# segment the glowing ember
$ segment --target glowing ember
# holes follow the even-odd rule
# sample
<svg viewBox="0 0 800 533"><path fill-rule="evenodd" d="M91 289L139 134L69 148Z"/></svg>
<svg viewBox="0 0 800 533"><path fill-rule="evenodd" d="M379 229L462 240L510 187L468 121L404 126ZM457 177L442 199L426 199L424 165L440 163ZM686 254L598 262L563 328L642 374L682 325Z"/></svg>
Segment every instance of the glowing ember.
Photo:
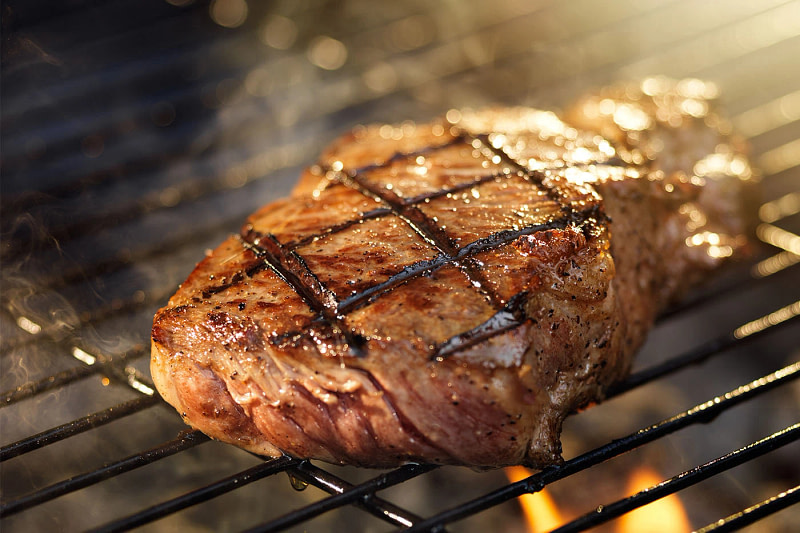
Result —
<svg viewBox="0 0 800 533"><path fill-rule="evenodd" d="M624 515L618 521L615 530L621 533L668 533L672 532L683 533L692 529L683 506L678 496L673 494L660 499ZM626 490L630 495L649 488L660 483L662 479L654 470L643 467L634 472L628 481Z"/></svg>
<svg viewBox="0 0 800 533"><path fill-rule="evenodd" d="M555 503L545 489L536 493L522 495L518 500L524 512L528 532L537 533L549 531L561 525L564 521ZM532 475L532 472L521 466L514 466L505 469L507 477L513 482L518 482Z"/></svg>

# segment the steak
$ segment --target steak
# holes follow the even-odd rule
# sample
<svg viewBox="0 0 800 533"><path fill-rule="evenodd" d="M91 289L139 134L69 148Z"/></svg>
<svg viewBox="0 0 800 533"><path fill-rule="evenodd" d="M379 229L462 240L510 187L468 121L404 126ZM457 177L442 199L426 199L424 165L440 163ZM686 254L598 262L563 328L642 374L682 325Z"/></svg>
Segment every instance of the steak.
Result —
<svg viewBox="0 0 800 533"><path fill-rule="evenodd" d="M607 388L628 374L633 356L659 312L711 269L746 246L745 188L753 173L723 120L711 109L714 87L700 82L651 78L640 84L614 87L582 99L567 114L571 125L550 112L524 108L448 111L447 117L424 124L361 126L337 139L303 175L292 194L255 212L241 230L204 258L153 321L151 371L158 390L189 424L215 438L270 457L282 454L364 466L386 467L415 462L493 467L520 463L539 468L560 460L559 434L564 417L579 408L602 399Z"/></svg>

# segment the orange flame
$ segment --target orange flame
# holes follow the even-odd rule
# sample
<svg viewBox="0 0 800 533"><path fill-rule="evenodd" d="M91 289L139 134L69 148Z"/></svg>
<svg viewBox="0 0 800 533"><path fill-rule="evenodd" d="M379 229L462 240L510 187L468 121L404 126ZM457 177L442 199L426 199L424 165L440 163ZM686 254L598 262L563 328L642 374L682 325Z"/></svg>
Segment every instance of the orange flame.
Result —
<svg viewBox="0 0 800 533"><path fill-rule="evenodd" d="M692 529L682 503L677 495L671 494L626 514L610 524L615 533L683 533ZM554 529L571 519L562 512L547 491L544 489L536 493L523 495L518 500L522 508L528 533L544 533ZM648 467L640 467L633 472L627 481L626 494L631 495L660 483L661 479L658 473ZM532 472L522 466L506 467L505 472L510 482L518 482L530 476Z"/></svg>
<svg viewBox="0 0 800 533"><path fill-rule="evenodd" d="M676 494L671 494L626 514L619 518L616 530L620 533L683 533L692 529L682 503ZM646 467L642 467L633 472L628 482L626 490L628 494L633 494L662 482L661 477L654 471Z"/></svg>
<svg viewBox="0 0 800 533"><path fill-rule="evenodd" d="M543 533L551 530L561 525L564 521L558 508L555 503L546 490L544 490L531 494L524 494L519 499L525 518L528 532L533 533ZM521 466L514 466L505 469L507 477L513 482L520 481L532 475L532 472Z"/></svg>

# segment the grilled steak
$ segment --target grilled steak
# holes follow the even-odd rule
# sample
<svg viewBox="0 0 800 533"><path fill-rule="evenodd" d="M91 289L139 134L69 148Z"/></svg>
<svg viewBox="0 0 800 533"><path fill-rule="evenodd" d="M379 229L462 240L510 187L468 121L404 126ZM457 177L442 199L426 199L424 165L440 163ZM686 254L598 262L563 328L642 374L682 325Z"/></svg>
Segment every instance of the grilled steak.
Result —
<svg viewBox="0 0 800 533"><path fill-rule="evenodd" d="M568 115L578 127L566 124L553 113L524 108L453 112L429 124L360 127L334 142L302 177L293 194L253 213L241 231L208 255L155 318L152 334L152 374L159 391L191 425L216 438L264 455L288 455L383 468L413 461L488 467L521 463L541 467L560 459L559 431L565 415L601 397L610 384L624 377L656 314L704 272L745 245L739 193L751 174L747 163L727 137L725 124L709 109L709 85L656 79L583 99Z"/></svg>

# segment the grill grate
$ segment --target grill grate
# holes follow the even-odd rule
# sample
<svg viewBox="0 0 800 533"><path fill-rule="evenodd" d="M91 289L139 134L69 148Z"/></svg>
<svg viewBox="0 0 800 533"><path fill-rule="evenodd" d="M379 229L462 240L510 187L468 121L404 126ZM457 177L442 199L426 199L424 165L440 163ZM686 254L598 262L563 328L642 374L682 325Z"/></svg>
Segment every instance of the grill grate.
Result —
<svg viewBox="0 0 800 533"><path fill-rule="evenodd" d="M0 317L1 524L9 531L45 529L119 531L145 526L152 530L335 530L407 528L413 531L520 529L514 498L591 474L660 445L699 447L665 470L663 484L625 498L598 490L558 531L584 531L672 492L709 503L697 494L715 493L720 507L689 509L693 525L704 531L730 531L757 521L772 531L788 530L798 519L800 472L793 460L800 434L797 265L800 260L800 78L794 64L800 51L800 2L685 0L461 3L399 2L378 10L369 1L288 3L267 7L241 1L75 0L52 10L43 2L6 2L4 14L2 129L2 309ZM415 464L386 472L337 468L284 457L267 461L186 430L155 393L147 371L151 317L206 249L217 244L259 206L286 193L300 170L337 133L361 122L430 118L453 106L475 106L493 102L559 107L590 86L654 73L707 78L720 84L734 126L750 139L756 165L764 171L759 247L750 263L734 266L661 317L630 378L612 390L608 401L566 421L566 462L510 484L497 474ZM673 395L663 408L630 417L628 424L609 423L606 414L668 391ZM241 6L247 6L246 21L235 20Z"/></svg>

